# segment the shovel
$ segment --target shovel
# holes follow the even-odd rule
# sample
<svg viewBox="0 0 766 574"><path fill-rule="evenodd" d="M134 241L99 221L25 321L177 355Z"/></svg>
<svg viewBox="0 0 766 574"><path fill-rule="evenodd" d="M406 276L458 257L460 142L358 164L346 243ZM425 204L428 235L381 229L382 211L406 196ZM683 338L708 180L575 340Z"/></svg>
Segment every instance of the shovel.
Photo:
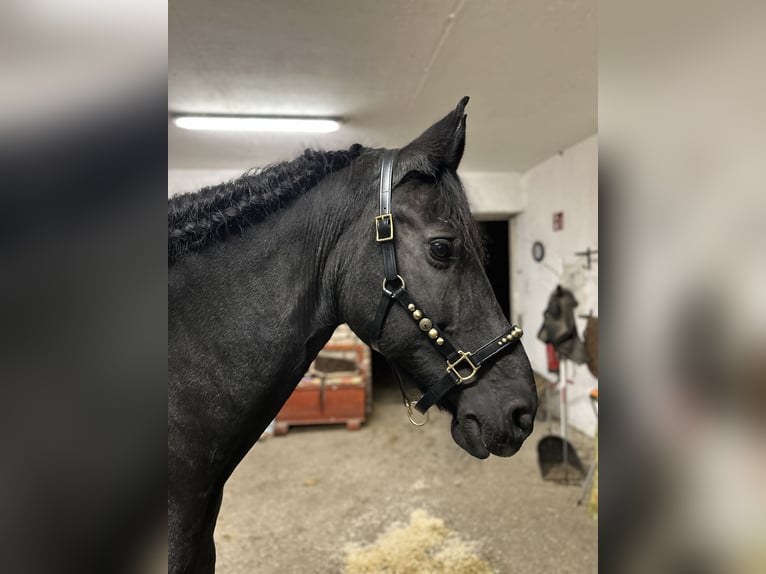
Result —
<svg viewBox="0 0 766 574"><path fill-rule="evenodd" d="M538 444L538 461L543 479L562 484L569 484L571 480L578 483L582 481L586 473L584 466L578 456L574 447L567 439L567 408L566 387L567 383L566 372L567 361L562 361L561 368L562 373L558 377L560 406L561 436L549 435L542 438Z"/></svg>

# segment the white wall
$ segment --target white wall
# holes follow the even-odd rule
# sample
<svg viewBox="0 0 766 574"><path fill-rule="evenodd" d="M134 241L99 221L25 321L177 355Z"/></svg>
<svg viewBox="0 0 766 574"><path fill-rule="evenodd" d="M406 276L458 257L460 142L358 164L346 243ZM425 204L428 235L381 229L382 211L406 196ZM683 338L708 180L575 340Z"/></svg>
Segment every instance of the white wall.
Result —
<svg viewBox="0 0 766 574"><path fill-rule="evenodd" d="M168 196L175 195L181 193L194 192L205 186L219 184L242 175L246 169L236 170L217 170L195 169L168 169Z"/></svg>
<svg viewBox="0 0 766 574"><path fill-rule="evenodd" d="M479 218L488 219L505 219L516 213L522 212L526 205L526 195L521 185L521 174L510 172L460 172L460 176L465 188L471 209L473 214Z"/></svg>
<svg viewBox="0 0 766 574"><path fill-rule="evenodd" d="M512 307L515 321L525 329L524 344L534 369L545 375L548 371L545 345L536 338L550 294L557 284L571 289L579 303L575 314L598 313L598 263L592 264L590 270L584 269L585 261L583 257L575 256L575 252L598 248L598 142L594 135L539 164L523 174L520 183L526 202L525 211L513 218L511 229ZM569 409L569 424L590 435L595 433L596 418L590 404L589 393L598 384L585 365L571 367L570 374L574 384L568 387ZM538 264L532 257L532 244L540 240L545 246L545 258ZM552 217L555 212L564 212L564 229L559 231L553 231ZM578 331L582 337L586 321L576 317Z"/></svg>

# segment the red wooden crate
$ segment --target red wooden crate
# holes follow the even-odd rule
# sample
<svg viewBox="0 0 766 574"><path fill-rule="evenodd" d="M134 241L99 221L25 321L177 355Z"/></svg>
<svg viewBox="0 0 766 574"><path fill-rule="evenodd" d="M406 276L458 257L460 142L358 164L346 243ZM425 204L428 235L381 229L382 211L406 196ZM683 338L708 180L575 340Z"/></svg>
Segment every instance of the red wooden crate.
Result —
<svg viewBox="0 0 766 574"><path fill-rule="evenodd" d="M329 424L345 423L348 428L354 430L359 428L365 417L365 390L363 385L328 384L322 390L319 385L313 386L297 387L281 410L276 419L275 434L285 434L289 426L298 425Z"/></svg>
<svg viewBox="0 0 766 574"><path fill-rule="evenodd" d="M363 347L359 345L338 345L328 344L324 350L337 351L351 350L357 353L356 373L324 373L324 385L319 377L306 375L276 417L275 434L279 435L287 433L290 426L297 425L333 424L345 423L348 429L357 430L365 419L366 399L366 373L362 367Z"/></svg>

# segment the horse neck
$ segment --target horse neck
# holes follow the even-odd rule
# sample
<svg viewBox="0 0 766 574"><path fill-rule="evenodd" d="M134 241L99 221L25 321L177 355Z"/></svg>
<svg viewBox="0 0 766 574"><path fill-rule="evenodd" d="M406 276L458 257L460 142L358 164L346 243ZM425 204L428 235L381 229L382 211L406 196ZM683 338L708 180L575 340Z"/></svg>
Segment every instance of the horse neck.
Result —
<svg viewBox="0 0 766 574"><path fill-rule="evenodd" d="M246 229L243 235L233 237L179 262L171 273L171 338L176 326L182 326L183 340L194 339L181 350L181 355L202 350L202 357L183 357L197 362L196 374L201 371L223 373L225 381L202 380L200 386L215 385L240 404L243 396L255 408L266 411L261 415L273 417L339 323L336 301L337 266L328 262L343 230L357 218L354 205L329 177L312 190L258 224Z"/></svg>
<svg viewBox="0 0 766 574"><path fill-rule="evenodd" d="M328 202L318 201L318 192L312 191L288 208L276 213L263 225L259 224L250 235L252 248L247 250L252 256L249 267L252 271L248 280L257 305L256 335L262 344L272 346L271 352L297 367L296 375L301 376L338 324L334 293L335 278L327 264L333 246L331 208Z"/></svg>

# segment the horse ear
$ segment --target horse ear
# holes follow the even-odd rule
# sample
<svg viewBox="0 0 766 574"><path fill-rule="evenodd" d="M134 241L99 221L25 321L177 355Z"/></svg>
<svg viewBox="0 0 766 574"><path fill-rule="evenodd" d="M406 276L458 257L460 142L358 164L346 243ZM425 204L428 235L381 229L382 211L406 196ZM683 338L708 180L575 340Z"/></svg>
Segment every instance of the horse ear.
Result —
<svg viewBox="0 0 766 574"><path fill-rule="evenodd" d="M417 138L401 149L395 176L399 179L411 171L418 171L435 176L446 169L455 172L461 160L465 146L466 116L464 112L469 96L462 98L455 109L430 127Z"/></svg>
<svg viewBox="0 0 766 574"><path fill-rule="evenodd" d="M563 295L563 291L561 285L557 285L556 290L556 296L558 297L562 297Z"/></svg>

